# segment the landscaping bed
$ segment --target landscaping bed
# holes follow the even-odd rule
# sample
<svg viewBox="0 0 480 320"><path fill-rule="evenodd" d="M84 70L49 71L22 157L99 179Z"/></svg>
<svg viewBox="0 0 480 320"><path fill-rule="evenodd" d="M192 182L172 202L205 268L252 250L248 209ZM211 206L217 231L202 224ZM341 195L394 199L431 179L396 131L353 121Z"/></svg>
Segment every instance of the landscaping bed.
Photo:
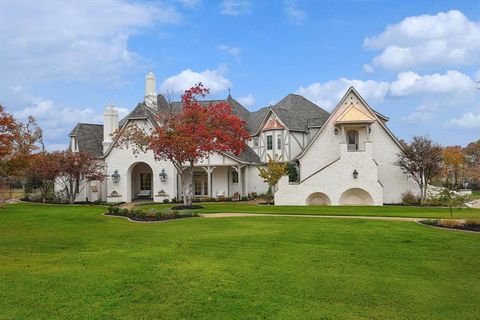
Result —
<svg viewBox="0 0 480 320"><path fill-rule="evenodd" d="M200 215L198 213L186 210L182 210L158 209L153 209L155 208L145 210L135 209L130 209L115 207L110 207L105 215L109 216L113 216L124 217L131 219L130 220L146 222L151 221L162 221L194 217L198 217Z"/></svg>
<svg viewBox="0 0 480 320"><path fill-rule="evenodd" d="M459 220L451 219L431 219L425 220L420 221L420 223L431 226L442 228L461 230L469 231L480 232L480 219L468 219L463 222Z"/></svg>

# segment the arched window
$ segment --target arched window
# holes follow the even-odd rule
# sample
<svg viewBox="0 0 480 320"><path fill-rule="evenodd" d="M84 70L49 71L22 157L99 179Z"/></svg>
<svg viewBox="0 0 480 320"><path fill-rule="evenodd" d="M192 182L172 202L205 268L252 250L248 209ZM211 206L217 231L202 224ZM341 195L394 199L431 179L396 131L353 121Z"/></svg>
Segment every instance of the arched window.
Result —
<svg viewBox="0 0 480 320"><path fill-rule="evenodd" d="M351 130L347 132L347 145L348 151L354 151L358 150L358 140L359 138L358 131L354 130Z"/></svg>

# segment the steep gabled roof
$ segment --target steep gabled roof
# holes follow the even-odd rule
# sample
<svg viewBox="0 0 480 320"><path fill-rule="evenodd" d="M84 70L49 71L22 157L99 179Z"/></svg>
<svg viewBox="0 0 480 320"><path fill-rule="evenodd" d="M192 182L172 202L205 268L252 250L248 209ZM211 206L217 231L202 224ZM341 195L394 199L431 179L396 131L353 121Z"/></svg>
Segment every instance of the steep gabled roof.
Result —
<svg viewBox="0 0 480 320"><path fill-rule="evenodd" d="M285 125L291 130L306 131L308 127L317 127L323 125L330 114L326 111L302 96L295 94L289 94L272 107L272 109Z"/></svg>
<svg viewBox="0 0 480 320"><path fill-rule="evenodd" d="M387 117L377 113L375 110L374 111L353 86L350 86L344 95L330 115L326 121L329 121L330 119L340 107L344 102L349 94L353 92L366 107L369 111L370 110L377 120L380 119L388 119ZM305 155L305 154L315 142L320 134L321 134L324 128L323 126L315 135L310 141L307 146L303 149L301 153L296 156L296 159L299 159ZM377 121L384 129L394 142L402 149L404 148L396 137L388 128L383 121Z"/></svg>
<svg viewBox="0 0 480 320"><path fill-rule="evenodd" d="M124 123L128 120L144 119L148 119L149 120L155 125L156 123L155 119L157 112L156 110L149 107L144 104L146 103L139 103L132 111L119 122L119 126L122 127Z"/></svg>
<svg viewBox="0 0 480 320"><path fill-rule="evenodd" d="M102 146L103 138L103 125L96 124L92 124L78 123L70 133L69 136L75 136L79 151L89 152L99 157L102 156L103 150L103 144Z"/></svg>

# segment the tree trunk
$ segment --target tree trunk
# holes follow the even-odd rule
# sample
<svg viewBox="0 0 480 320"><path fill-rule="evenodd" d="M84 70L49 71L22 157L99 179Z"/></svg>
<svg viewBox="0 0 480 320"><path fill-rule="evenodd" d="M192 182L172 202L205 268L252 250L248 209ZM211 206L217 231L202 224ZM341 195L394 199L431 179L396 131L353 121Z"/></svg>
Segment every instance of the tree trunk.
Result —
<svg viewBox="0 0 480 320"><path fill-rule="evenodd" d="M188 189L188 198L187 202L188 202L187 206L192 206L193 198L193 192L194 174L194 165L192 161L190 164L189 170Z"/></svg>
<svg viewBox="0 0 480 320"><path fill-rule="evenodd" d="M183 201L184 206L187 207L191 206L193 201L193 181L194 175L193 164L191 164L188 169L183 169L181 176L182 183L184 196Z"/></svg>

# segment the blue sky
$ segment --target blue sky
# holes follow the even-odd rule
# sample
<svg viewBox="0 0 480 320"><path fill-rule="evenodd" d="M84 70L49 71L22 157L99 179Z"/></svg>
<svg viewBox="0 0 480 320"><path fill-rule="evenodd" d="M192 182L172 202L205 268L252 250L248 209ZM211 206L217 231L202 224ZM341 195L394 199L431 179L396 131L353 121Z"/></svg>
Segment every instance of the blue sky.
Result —
<svg viewBox="0 0 480 320"><path fill-rule="evenodd" d="M113 103L124 114L142 100L144 92L144 75L151 69L156 75L159 92L172 91L176 93L200 80L212 89L212 98L226 98L229 86L233 95L251 111L272 104L289 93L300 93L330 112L348 87L352 84L375 109L391 118L389 125L396 135L407 140L413 135L427 134L442 144L464 144L480 138L480 95L476 83L480 78L480 1L378 1L374 0L326 1L315 0L265 1L232 0L216 1L197 0L133 1L117 0L68 2L51 0L41 2L0 0L0 75L0 102L20 119L33 114L45 130L46 141L50 149L64 148L68 141L67 135L77 121L100 123L106 103Z"/></svg>

